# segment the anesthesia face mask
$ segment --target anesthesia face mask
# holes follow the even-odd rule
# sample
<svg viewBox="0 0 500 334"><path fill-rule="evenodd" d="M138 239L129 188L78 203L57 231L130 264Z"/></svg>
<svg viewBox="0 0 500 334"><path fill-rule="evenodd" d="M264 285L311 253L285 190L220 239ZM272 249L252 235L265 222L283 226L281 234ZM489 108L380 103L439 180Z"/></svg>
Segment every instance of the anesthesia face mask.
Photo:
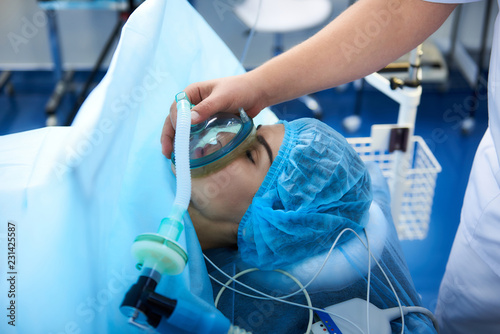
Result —
<svg viewBox="0 0 500 334"><path fill-rule="evenodd" d="M224 168L254 145L256 136L256 131L252 119L240 108L240 116L226 112L220 112L215 114L205 121L201 123L191 125L190 134L190 142L189 151L191 175L193 178L205 176ZM175 157L173 154L172 161L175 167Z"/></svg>

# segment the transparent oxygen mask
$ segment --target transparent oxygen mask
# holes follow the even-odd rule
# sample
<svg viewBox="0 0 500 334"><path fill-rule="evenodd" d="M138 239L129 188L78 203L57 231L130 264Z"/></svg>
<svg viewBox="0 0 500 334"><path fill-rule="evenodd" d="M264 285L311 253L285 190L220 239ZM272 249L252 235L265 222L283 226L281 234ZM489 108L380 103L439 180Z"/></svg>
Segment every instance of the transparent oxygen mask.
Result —
<svg viewBox="0 0 500 334"><path fill-rule="evenodd" d="M191 176L196 177L206 176L223 168L240 156L254 144L256 131L252 119L240 108L240 116L226 112L220 112L215 114L205 121L201 123L192 125L190 132L190 144L189 149ZM175 158L173 155L172 160L175 166Z"/></svg>

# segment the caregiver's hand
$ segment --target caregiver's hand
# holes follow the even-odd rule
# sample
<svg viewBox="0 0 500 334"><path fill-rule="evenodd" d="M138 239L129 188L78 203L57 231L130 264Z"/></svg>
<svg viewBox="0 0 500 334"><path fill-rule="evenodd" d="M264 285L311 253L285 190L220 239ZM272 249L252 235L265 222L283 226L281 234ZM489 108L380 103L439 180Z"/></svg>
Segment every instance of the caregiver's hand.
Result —
<svg viewBox="0 0 500 334"><path fill-rule="evenodd" d="M192 84L184 89L192 104L195 104L192 110L191 116L193 124L200 123L217 112L224 111L236 113L239 108L243 108L250 117L255 117L266 105L267 98L264 93L259 89L259 85L253 82L253 79L249 72L241 75L200 82ZM173 147L177 113L175 100L170 107L170 115L166 118L161 135L162 152L167 158L171 158Z"/></svg>

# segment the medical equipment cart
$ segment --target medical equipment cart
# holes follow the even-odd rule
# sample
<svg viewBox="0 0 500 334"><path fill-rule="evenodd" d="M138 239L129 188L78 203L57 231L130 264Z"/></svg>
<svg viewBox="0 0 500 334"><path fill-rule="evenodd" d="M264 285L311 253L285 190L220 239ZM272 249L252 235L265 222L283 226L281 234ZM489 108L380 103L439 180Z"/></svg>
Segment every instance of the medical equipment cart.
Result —
<svg viewBox="0 0 500 334"><path fill-rule="evenodd" d="M374 73L364 78L371 85L395 101L400 104L397 125L372 125L371 137L347 138L349 142L359 154L363 161L372 161L378 164L387 180L391 195L391 209L396 229L400 240L424 239L428 232L437 174L442 170L440 165L425 142L420 136L413 136L417 109L423 89L420 84L420 67L421 45L410 54L409 81L404 81L395 78L388 80L378 73Z"/></svg>

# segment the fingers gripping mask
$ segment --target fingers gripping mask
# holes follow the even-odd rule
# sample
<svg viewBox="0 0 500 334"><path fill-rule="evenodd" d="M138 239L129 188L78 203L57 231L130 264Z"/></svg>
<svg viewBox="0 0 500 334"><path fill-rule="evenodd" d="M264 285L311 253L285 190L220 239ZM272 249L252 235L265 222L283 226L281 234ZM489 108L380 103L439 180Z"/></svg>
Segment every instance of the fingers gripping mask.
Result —
<svg viewBox="0 0 500 334"><path fill-rule="evenodd" d="M284 121L285 134L281 147L264 180L242 220L238 232L238 246L243 260L249 264L264 269L273 269L289 265L329 249L335 239L344 228L351 228L356 231L361 231L368 221L368 212L372 198L370 177L363 162L342 136L330 127L314 119L300 119L289 123ZM352 237L352 234L344 234L340 240L341 243Z"/></svg>

